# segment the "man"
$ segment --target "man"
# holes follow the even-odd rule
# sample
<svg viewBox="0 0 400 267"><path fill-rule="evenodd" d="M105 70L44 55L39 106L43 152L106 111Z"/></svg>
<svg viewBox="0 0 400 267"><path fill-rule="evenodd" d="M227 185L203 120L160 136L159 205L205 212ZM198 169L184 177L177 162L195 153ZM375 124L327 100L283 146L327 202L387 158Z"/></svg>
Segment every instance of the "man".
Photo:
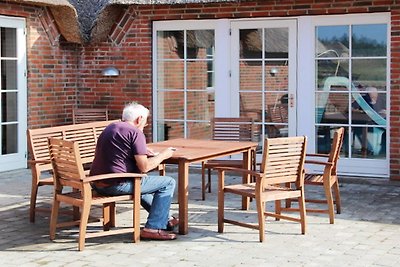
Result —
<svg viewBox="0 0 400 267"><path fill-rule="evenodd" d="M147 119L149 115L149 110L140 104L134 102L125 106L122 115L122 121L113 123L106 127L99 137L96 148L94 160L90 171L90 175L96 175L110 173L123 173L127 172L140 173L145 173L155 168L163 161L173 155L173 148L168 148L155 155L147 149L145 136L143 130L147 123ZM141 237L146 239L167 240L176 239L176 235L170 231L174 226L178 224L178 219L174 218L169 219L169 212L175 186L175 180L167 176L147 176L142 178L141 183L141 204L149 213L145 227L141 231ZM123 179L114 179L108 181L92 183L93 188L100 194L105 195L117 195L132 194L133 190L133 182Z"/></svg>

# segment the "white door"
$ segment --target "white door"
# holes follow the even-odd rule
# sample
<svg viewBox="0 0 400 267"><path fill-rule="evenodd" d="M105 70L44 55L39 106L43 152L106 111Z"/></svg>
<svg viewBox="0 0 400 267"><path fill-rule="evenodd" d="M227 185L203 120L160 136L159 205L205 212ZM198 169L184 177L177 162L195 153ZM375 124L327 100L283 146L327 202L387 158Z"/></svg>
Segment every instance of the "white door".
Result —
<svg viewBox="0 0 400 267"><path fill-rule="evenodd" d="M390 13L385 13L367 14L309 17L299 17L299 51L303 51L299 57L299 72L298 92L299 100L298 118L300 122L298 130L299 134L304 134L310 137L309 147L311 152L324 153L329 152L334 130L339 127L345 127L345 136L339 164L339 173L344 174L363 176L376 176L387 177L389 173L389 113L390 77Z"/></svg>
<svg viewBox="0 0 400 267"><path fill-rule="evenodd" d="M296 20L273 20L265 20L237 21L231 21L231 100L231 108L237 116L253 117L258 126L260 143L267 137L280 137L296 135L296 76L297 54L296 30L297 24Z"/></svg>
<svg viewBox="0 0 400 267"><path fill-rule="evenodd" d="M0 85L0 171L4 171L26 167L26 130L27 126L26 111L27 104L26 97L26 43L24 31L25 29L25 20L23 19L0 16L0 75L1 73Z"/></svg>

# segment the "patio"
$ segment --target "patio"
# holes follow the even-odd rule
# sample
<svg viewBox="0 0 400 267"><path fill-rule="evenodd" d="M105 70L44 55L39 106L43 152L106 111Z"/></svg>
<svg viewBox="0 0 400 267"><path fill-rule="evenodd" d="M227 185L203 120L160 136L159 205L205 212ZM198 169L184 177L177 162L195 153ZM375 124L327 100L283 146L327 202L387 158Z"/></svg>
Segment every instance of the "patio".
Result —
<svg viewBox="0 0 400 267"><path fill-rule="evenodd" d="M341 192L343 204L343 213L336 216L335 224L330 226L327 215L308 214L307 235L301 235L298 224L285 221L276 222L271 219L267 221L266 241L262 243L258 242L258 231L226 224L224 234L217 234L217 220L216 179L214 175L213 193L207 195L206 201L201 201L200 174L191 167L189 183L189 235L179 235L178 240L168 242L142 241L138 244L130 243L131 235L123 235L87 240L84 252L77 252L77 244L70 232L76 233L76 228L70 231L59 232L55 241L51 242L48 237L48 214L38 213L36 224L30 224L28 216L31 175L29 168L8 172L0 172L0 228L1 232L0 247L0 265L5 266L153 266L236 266L242 265L267 266L400 266L400 232L399 228L400 216L400 183L378 179L368 179L341 177ZM129 224L131 220L130 203L117 205L117 223ZM38 206L51 206L51 187L44 187L39 190ZM227 206L234 208L240 207L240 197L228 198ZM252 202L251 210L249 220L257 220ZM166 173L177 178L176 169L168 169ZM142 209L141 222L146 221L146 212ZM177 204L172 204L172 212L177 212L178 208ZM242 178L231 176L230 180ZM94 211L100 213L100 208Z"/></svg>

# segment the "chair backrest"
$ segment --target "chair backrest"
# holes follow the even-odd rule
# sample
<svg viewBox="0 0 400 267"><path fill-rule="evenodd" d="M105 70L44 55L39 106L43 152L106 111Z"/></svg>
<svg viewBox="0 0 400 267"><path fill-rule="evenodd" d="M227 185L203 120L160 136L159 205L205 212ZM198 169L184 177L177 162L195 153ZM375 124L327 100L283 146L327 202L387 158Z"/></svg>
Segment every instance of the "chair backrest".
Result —
<svg viewBox="0 0 400 267"><path fill-rule="evenodd" d="M343 143L344 133L344 129L345 128L341 127L336 130L335 130L333 139L331 149L329 156L328 162L331 162L332 164L331 174L336 175L337 175L337 164L340 154L341 148Z"/></svg>
<svg viewBox="0 0 400 267"><path fill-rule="evenodd" d="M306 151L307 138L303 135L298 137L267 138L266 137L264 144L263 158L261 164L261 171L264 175L263 181L264 185L270 184L300 182L302 185L304 181L304 166Z"/></svg>
<svg viewBox="0 0 400 267"><path fill-rule="evenodd" d="M77 142L70 141L53 138L49 138L48 140L51 163L53 168L54 176L56 187L63 186L70 186L70 187L82 190L82 178L85 177L82 161L79 152L79 147Z"/></svg>
<svg viewBox="0 0 400 267"><path fill-rule="evenodd" d="M85 123L89 122L98 121L104 121L108 120L108 109L96 108L74 108L73 111L73 124Z"/></svg>
<svg viewBox="0 0 400 267"><path fill-rule="evenodd" d="M216 117L212 119L212 132L214 140L231 141L251 141L255 138L254 133L254 122L252 118L243 117L241 118L228 118Z"/></svg>

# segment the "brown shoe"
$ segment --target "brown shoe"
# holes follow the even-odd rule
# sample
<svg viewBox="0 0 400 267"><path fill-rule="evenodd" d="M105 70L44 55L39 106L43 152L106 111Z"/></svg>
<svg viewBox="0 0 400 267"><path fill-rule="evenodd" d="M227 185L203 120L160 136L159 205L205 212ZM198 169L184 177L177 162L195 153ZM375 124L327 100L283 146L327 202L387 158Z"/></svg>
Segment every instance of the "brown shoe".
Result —
<svg viewBox="0 0 400 267"><path fill-rule="evenodd" d="M159 230L153 229L149 229L145 228L141 230L141 238L145 239L158 240L172 240L176 239L176 234L164 230L158 229Z"/></svg>
<svg viewBox="0 0 400 267"><path fill-rule="evenodd" d="M170 218L167 224L167 231L171 231L175 230L175 227L178 226L179 222L179 219L173 216L172 215L171 220Z"/></svg>

